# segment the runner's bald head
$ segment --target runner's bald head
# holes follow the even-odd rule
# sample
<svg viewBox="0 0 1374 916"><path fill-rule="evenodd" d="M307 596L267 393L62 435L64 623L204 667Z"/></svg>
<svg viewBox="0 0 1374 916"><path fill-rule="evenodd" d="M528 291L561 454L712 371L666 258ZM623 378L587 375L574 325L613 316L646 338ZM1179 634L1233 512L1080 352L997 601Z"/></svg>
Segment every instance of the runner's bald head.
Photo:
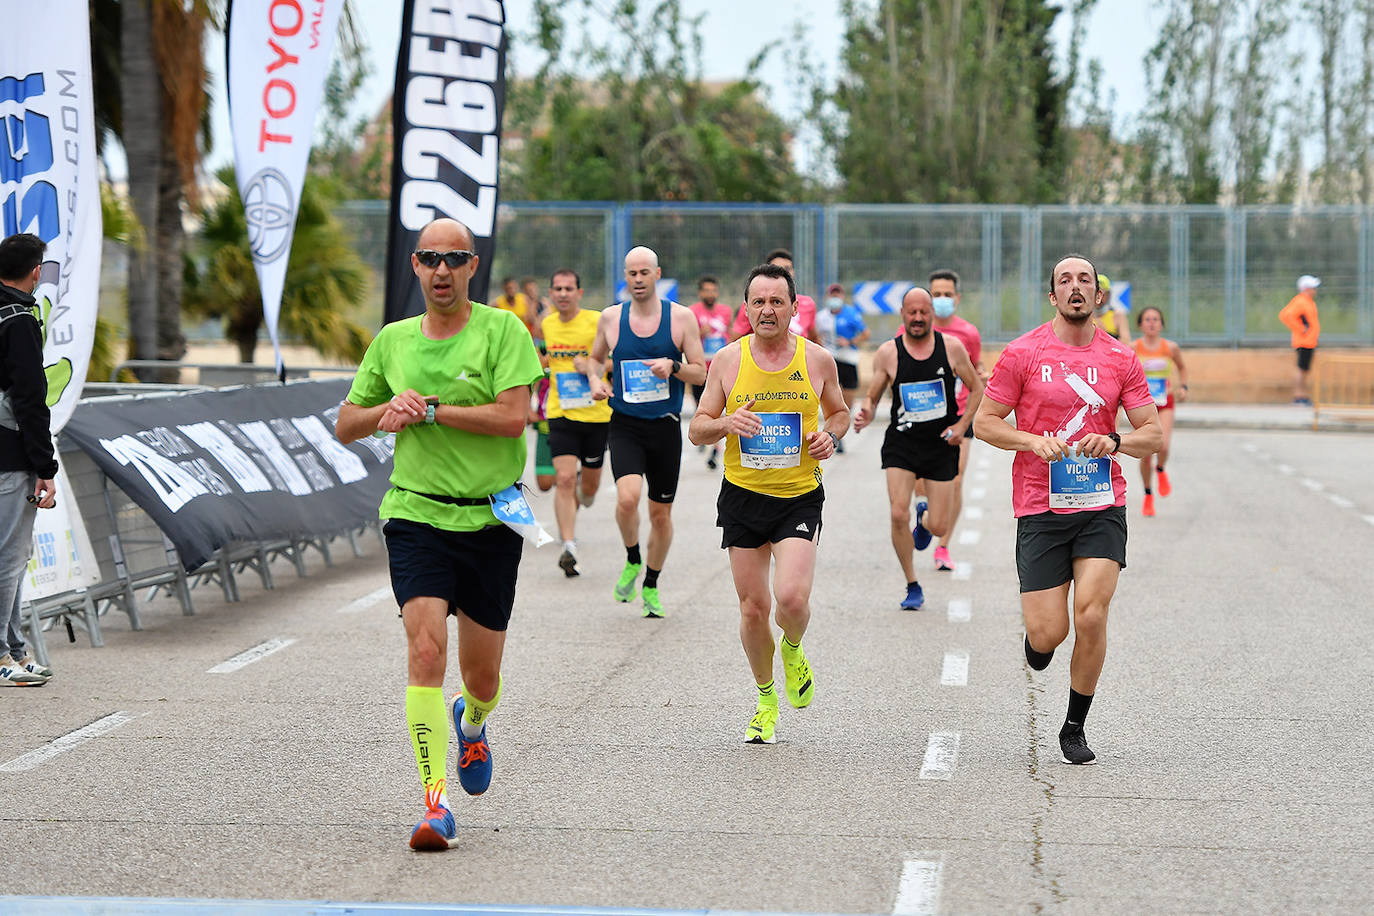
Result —
<svg viewBox="0 0 1374 916"><path fill-rule="evenodd" d="M660 267L657 254L650 248L643 246L636 246L629 251L625 257L625 268L631 267L632 263L636 266L646 266L652 268Z"/></svg>
<svg viewBox="0 0 1374 916"><path fill-rule="evenodd" d="M446 217L441 217L430 221L420 231L416 244L417 249L425 248L427 239L432 237L439 238L451 239L455 233L460 234L466 241L460 243L465 250L475 250L475 239L470 229L460 221Z"/></svg>

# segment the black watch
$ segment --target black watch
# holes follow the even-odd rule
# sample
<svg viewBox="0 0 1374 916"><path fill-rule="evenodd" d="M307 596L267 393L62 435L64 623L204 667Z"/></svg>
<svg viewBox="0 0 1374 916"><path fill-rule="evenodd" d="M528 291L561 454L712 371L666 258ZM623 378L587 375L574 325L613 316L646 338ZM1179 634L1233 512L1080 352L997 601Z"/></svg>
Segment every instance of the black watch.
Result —
<svg viewBox="0 0 1374 916"><path fill-rule="evenodd" d="M672 370L670 374L675 375L681 370L682 364L679 360L674 359L672 362Z"/></svg>
<svg viewBox="0 0 1374 916"><path fill-rule="evenodd" d="M1111 454L1115 454L1119 451L1121 444L1121 436L1115 432L1110 432L1106 435L1115 443L1110 453Z"/></svg>

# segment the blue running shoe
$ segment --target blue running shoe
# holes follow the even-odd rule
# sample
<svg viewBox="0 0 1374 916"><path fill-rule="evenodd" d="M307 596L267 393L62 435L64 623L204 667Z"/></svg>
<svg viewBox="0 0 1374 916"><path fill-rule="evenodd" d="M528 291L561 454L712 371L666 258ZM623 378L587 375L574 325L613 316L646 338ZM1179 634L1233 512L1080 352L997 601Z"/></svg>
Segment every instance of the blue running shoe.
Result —
<svg viewBox="0 0 1374 916"><path fill-rule="evenodd" d="M486 737L484 725L480 738L473 740L467 739L463 733L461 724L465 708L464 700L461 693L453 701L452 712L453 722L459 745L458 773L460 785L470 795L479 795L484 793L490 785L493 769L490 750Z"/></svg>
<svg viewBox="0 0 1374 916"><path fill-rule="evenodd" d="M926 549L932 540L932 533L922 525L924 515L929 507L926 499L919 499L916 504L916 524L912 532L913 540L915 549L919 551Z"/></svg>
<svg viewBox="0 0 1374 916"><path fill-rule="evenodd" d="M415 826L410 839L410 848L419 851L439 851L448 849L453 845L456 838L456 825L452 813L440 800L440 791L426 791L427 810L424 818Z"/></svg>
<svg viewBox="0 0 1374 916"><path fill-rule="evenodd" d="M900 605L900 609L911 610L918 610L922 608L924 603L924 598L923 591L919 583L912 583L908 585L906 594Z"/></svg>

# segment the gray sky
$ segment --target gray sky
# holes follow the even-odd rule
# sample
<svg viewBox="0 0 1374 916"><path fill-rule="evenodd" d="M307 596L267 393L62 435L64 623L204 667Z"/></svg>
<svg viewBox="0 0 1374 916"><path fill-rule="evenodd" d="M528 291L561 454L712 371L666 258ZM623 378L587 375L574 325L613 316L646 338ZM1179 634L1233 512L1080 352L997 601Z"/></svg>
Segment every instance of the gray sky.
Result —
<svg viewBox="0 0 1374 916"><path fill-rule="evenodd" d="M789 3L765 2L743 3L738 0L682 0L687 14L703 13L704 75L707 79L739 77L746 61L772 41L788 47L795 22L804 22L814 55L811 66L822 66L827 77L835 76L834 62L840 50L839 0L795 0ZM1158 33L1162 15L1151 11L1147 0L1102 0L1089 21L1085 35L1071 36L1067 14L1061 15L1054 35L1061 61L1066 61L1070 40L1085 42L1084 60L1095 56L1103 62L1106 86L1116 92L1117 111L1126 118L1138 112L1145 102L1143 58ZM359 0L361 27L368 43L374 72L358 94L357 113L370 114L380 108L391 92L400 30L400 3L395 0ZM213 130L217 143L206 163L212 169L232 161L227 110L223 88L223 42L217 37L207 52L216 83ZM802 102L791 94L785 62L776 54L762 73L777 111L789 120L799 114ZM532 0L506 0L508 28L517 33L533 30ZM537 62L533 54L514 48L515 72L530 73Z"/></svg>

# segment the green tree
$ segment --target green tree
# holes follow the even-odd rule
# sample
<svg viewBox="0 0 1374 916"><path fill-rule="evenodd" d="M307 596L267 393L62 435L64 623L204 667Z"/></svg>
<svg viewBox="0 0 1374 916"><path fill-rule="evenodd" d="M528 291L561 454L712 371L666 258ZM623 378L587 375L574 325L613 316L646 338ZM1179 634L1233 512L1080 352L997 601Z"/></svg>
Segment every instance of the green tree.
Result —
<svg viewBox="0 0 1374 916"><path fill-rule="evenodd" d="M701 79L701 17L683 17L679 0L661 0L643 12L632 0L622 0L609 9L591 0L558 3L536 0L537 44L543 60L533 77L509 82L505 131L522 139L503 148L502 194L510 199L729 200L781 201L793 197L799 185L788 154L789 127L758 99L758 58L747 67L744 80L712 87ZM580 14L585 40L579 48L568 47L569 19Z"/></svg>
<svg viewBox="0 0 1374 916"><path fill-rule="evenodd" d="M882 0L875 9L851 0L840 5L845 36L837 85L824 100L823 135L832 149L846 199L882 202L1042 202L1058 200L1069 155L1065 116L1070 79L1057 77L1050 32L1060 7L1043 0Z"/></svg>
<svg viewBox="0 0 1374 916"><path fill-rule="evenodd" d="M304 184L284 285L279 324L280 333L299 337L322 354L359 362L372 336L345 315L361 306L368 288L368 273L331 212L337 201L321 178L309 177ZM185 259L185 307L194 314L222 319L227 337L238 345L241 362L252 363L258 335L264 321L261 294L250 250L242 202L238 195L232 167L224 167L216 175L227 191L205 214L196 257Z"/></svg>

